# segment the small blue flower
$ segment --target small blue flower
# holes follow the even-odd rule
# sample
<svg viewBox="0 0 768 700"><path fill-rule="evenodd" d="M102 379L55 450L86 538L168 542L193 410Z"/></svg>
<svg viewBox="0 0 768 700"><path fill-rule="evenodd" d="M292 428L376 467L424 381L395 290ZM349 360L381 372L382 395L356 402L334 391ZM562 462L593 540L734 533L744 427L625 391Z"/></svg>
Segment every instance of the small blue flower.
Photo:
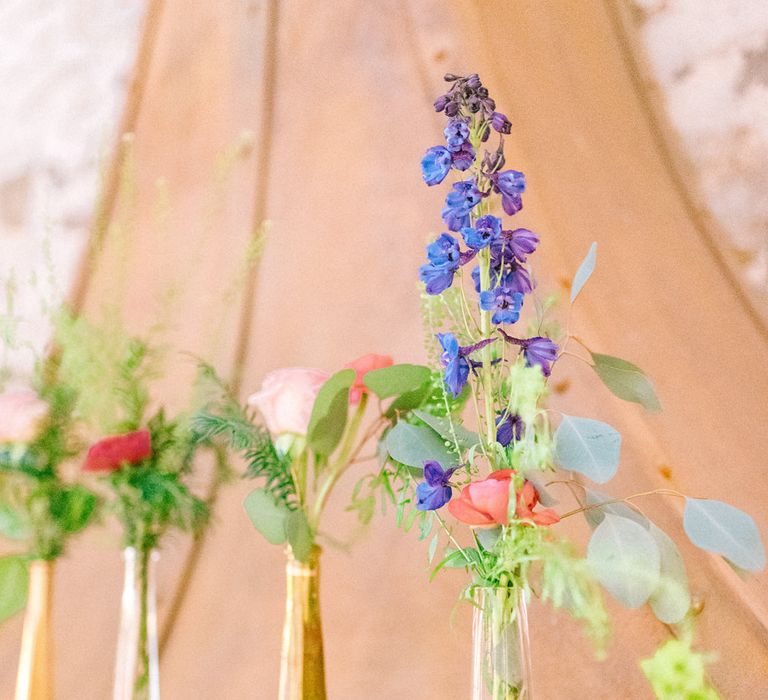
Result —
<svg viewBox="0 0 768 700"><path fill-rule="evenodd" d="M452 231L458 231L462 228L469 225L470 221L470 211L474 207L481 201L482 195L472 179L454 184L451 190L446 197L446 207L442 210L442 215L447 227Z"/></svg>
<svg viewBox="0 0 768 700"><path fill-rule="evenodd" d="M543 374L548 377L551 372L551 365L557 358L558 346L551 339L539 336L527 339L523 352L528 366L539 366Z"/></svg>
<svg viewBox="0 0 768 700"><path fill-rule="evenodd" d="M510 414L506 411L502 411L498 416L496 420L496 441L506 448L512 441L519 441L522 437L524 428L524 424L520 416L514 414Z"/></svg>
<svg viewBox="0 0 768 700"><path fill-rule="evenodd" d="M455 335L451 333L436 334L443 349L440 359L445 368L444 379L446 387L454 397L458 397L466 384L468 380L470 367L469 362L461 353L461 348Z"/></svg>
<svg viewBox="0 0 768 700"><path fill-rule="evenodd" d="M448 149L453 152L460 151L468 141L470 133L469 125L463 119L451 118L444 130Z"/></svg>
<svg viewBox="0 0 768 700"><path fill-rule="evenodd" d="M416 508L423 511L436 510L442 507L451 499L452 493L449 480L456 467L444 470L438 461L424 461L424 481L417 486L417 499Z"/></svg>
<svg viewBox="0 0 768 700"><path fill-rule="evenodd" d="M428 294L432 295L436 295L440 294L451 286L454 278L455 270L438 268L431 264L424 264L419 269L419 277L421 281L425 283L425 289Z"/></svg>
<svg viewBox="0 0 768 700"><path fill-rule="evenodd" d="M433 242L427 246L427 256L430 263L437 268L446 269L458 269L460 260L460 251L459 244L456 238L447 233L443 233Z"/></svg>
<svg viewBox="0 0 768 700"><path fill-rule="evenodd" d="M452 162L452 154L448 149L442 146L435 146L428 149L421 162L422 175L424 180L427 185L432 186L441 183L445 178L450 170Z"/></svg>
<svg viewBox="0 0 768 700"><path fill-rule="evenodd" d="M484 291L480 293L480 306L483 311L494 311L491 321L495 324L511 324L516 322L519 318L523 300L523 294L508 287L502 284L492 289Z"/></svg>
<svg viewBox="0 0 768 700"><path fill-rule="evenodd" d="M493 252L496 257L505 259L506 261L516 260L522 263L526 262L528 255L532 254L536 249L540 240L537 234L525 228L520 228L513 230L503 230L500 235L493 245Z"/></svg>
<svg viewBox="0 0 768 700"><path fill-rule="evenodd" d="M471 144L467 141L461 149L452 153L452 164L454 168L460 171L464 171L471 167L475 159L475 151Z"/></svg>
<svg viewBox="0 0 768 700"><path fill-rule="evenodd" d="M508 170L491 176L495 191L501 193L502 197L502 206L505 212L509 215L513 215L522 209L522 200L521 195L525 190L525 177L523 173L515 170Z"/></svg>
<svg viewBox="0 0 768 700"><path fill-rule="evenodd" d="M461 233L467 245L472 249L479 250L493 244L500 235L502 223L500 219L491 215L486 215L477 220L474 227L465 227L461 229Z"/></svg>

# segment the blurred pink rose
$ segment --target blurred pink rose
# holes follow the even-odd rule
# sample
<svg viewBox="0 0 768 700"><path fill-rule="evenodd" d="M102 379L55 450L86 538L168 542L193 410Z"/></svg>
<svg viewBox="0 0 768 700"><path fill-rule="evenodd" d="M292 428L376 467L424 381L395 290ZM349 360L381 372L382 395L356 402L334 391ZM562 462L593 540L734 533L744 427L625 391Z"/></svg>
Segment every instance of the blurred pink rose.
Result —
<svg viewBox="0 0 768 700"><path fill-rule="evenodd" d="M37 396L35 392L28 390L17 390L0 394L0 443L29 443L34 441L39 435L49 411L48 404Z"/></svg>
<svg viewBox="0 0 768 700"><path fill-rule="evenodd" d="M485 480L474 482L463 488L458 498L451 500L448 505L448 510L457 520L472 526L508 525L508 509L511 480L515 472L510 469L494 471ZM538 494L531 482L525 481L521 492L516 495L516 517L523 520L529 520L538 525L549 525L557 522L561 519L554 510L547 509L534 513L533 509L538 503Z"/></svg>
<svg viewBox="0 0 768 700"><path fill-rule="evenodd" d="M350 389L349 400L351 404L358 404L363 394L368 392L368 390L363 381L363 377L370 371L385 368L393 365L393 359L389 356L370 353L363 356L347 364L345 367L354 369L356 373L355 381Z"/></svg>
<svg viewBox="0 0 768 700"><path fill-rule="evenodd" d="M306 435L314 402L320 388L329 377L327 373L315 369L299 368L284 368L269 373L263 381L261 390L248 398L248 404L257 408L261 413L270 432L274 435L289 433Z"/></svg>

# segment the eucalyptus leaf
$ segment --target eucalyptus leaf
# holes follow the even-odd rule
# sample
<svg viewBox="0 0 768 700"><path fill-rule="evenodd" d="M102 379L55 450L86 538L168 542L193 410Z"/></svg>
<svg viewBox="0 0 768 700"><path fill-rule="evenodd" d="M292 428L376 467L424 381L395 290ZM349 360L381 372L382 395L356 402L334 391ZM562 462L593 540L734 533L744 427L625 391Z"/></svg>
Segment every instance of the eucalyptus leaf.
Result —
<svg viewBox="0 0 768 700"><path fill-rule="evenodd" d="M691 541L698 547L721 555L741 569L748 571L761 571L766 563L765 552L757 526L751 516L728 504L717 500L697 499L688 497L686 501L683 519L684 530Z"/></svg>
<svg viewBox="0 0 768 700"><path fill-rule="evenodd" d="M597 243L593 242L590 247L589 251L580 265L574 277L571 287L570 299L572 304L594 271L596 263L597 247Z"/></svg>
<svg viewBox="0 0 768 700"><path fill-rule="evenodd" d="M349 389L355 379L355 372L351 369L344 369L331 376L322 386L319 391L314 403L307 434L307 442L310 448L321 455L327 456L331 454L341 439L346 424L349 399Z"/></svg>
<svg viewBox="0 0 768 700"><path fill-rule="evenodd" d="M284 504L276 502L272 495L264 489L258 488L249 493L244 502L245 511L256 529L272 544L283 544L286 540L286 519L291 512Z"/></svg>
<svg viewBox="0 0 768 700"><path fill-rule="evenodd" d="M480 443L480 439L477 434L468 430L454 420L451 420L447 417L435 416L423 410L414 410L412 413L429 426L445 440L452 443L458 442L459 448L467 448Z"/></svg>
<svg viewBox="0 0 768 700"><path fill-rule="evenodd" d="M650 533L656 541L660 554L660 579L657 587L648 599L654 613L659 620L666 624L676 624L684 618L690 608L691 599L685 567L681 556L675 544L668 535L655 525L651 524Z"/></svg>
<svg viewBox="0 0 768 700"><path fill-rule="evenodd" d="M17 555L0 557L0 623L9 618L25 607L27 598L29 581L29 576L27 564L24 558Z"/></svg>
<svg viewBox="0 0 768 700"><path fill-rule="evenodd" d="M428 549L428 562L430 565L433 561L437 548L439 540L439 534L435 534L432 538L429 544Z"/></svg>
<svg viewBox="0 0 768 700"><path fill-rule="evenodd" d="M484 550L488 551L492 549L501 535L501 526L490 528L478 528L474 531L477 538Z"/></svg>
<svg viewBox="0 0 768 700"><path fill-rule="evenodd" d="M430 378L419 387L413 390L406 392L395 398L385 412L386 417L391 418L421 406L428 400L432 393L433 389L432 383Z"/></svg>
<svg viewBox="0 0 768 700"><path fill-rule="evenodd" d="M385 439L386 446L389 454L394 460L411 467L423 468L425 461L432 460L438 461L445 469L457 464L459 460L458 456L447 447L444 440L431 428L423 426L416 426L400 421L390 430Z"/></svg>
<svg viewBox="0 0 768 700"><path fill-rule="evenodd" d="M554 459L562 468L577 472L598 483L605 483L615 475L619 463L621 440L620 434L611 426L603 422L591 419L574 417L563 414L561 422L554 436Z"/></svg>
<svg viewBox="0 0 768 700"><path fill-rule="evenodd" d="M608 513L604 515L603 521L595 530L589 542L587 550L587 559L597 579L611 595L628 607L637 608L644 604L658 587L660 576L661 555L655 539L647 530L632 520Z"/></svg>
<svg viewBox="0 0 768 700"><path fill-rule="evenodd" d="M389 367L368 371L363 378L363 383L375 394L380 398L388 398L417 390L429 380L431 375L429 368L420 365L406 364L397 364Z"/></svg>
<svg viewBox="0 0 768 700"><path fill-rule="evenodd" d="M9 506L0 503L0 535L8 539L15 540L20 540L28 538L31 533L28 524L20 514Z"/></svg>
<svg viewBox="0 0 768 700"><path fill-rule="evenodd" d="M613 356L596 353L590 353L594 363L593 368L608 389L615 395L624 400L640 404L649 411L656 412L661 410L661 406L650 381L640 368L629 362Z"/></svg>
<svg viewBox="0 0 768 700"><path fill-rule="evenodd" d="M301 562L308 562L311 553L313 544L313 536L304 512L300 510L296 510L289 513L286 519L285 526L286 535L294 557Z"/></svg>
<svg viewBox="0 0 768 700"><path fill-rule="evenodd" d="M591 508L584 511L585 518L590 526L594 529L603 521L605 514L609 513L613 515L630 519L642 526L646 529L650 529L650 522L643 515L626 503L620 502L609 502L614 500L612 496L592 489L585 489L586 499L586 505L606 504L598 508Z"/></svg>

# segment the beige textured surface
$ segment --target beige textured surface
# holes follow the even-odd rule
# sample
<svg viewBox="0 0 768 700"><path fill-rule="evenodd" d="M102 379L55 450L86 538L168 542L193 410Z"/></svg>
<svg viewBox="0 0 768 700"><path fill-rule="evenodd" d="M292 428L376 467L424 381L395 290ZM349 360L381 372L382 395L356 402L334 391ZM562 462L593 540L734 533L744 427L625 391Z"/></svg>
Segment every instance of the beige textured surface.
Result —
<svg viewBox="0 0 768 700"><path fill-rule="evenodd" d="M254 388L266 370L291 363L333 368L366 351L386 352L403 361L423 359L415 277L427 232L438 232L443 192L422 186L417 163L424 148L440 139L440 120L429 107L443 72L479 71L514 124L507 162L528 174L530 191L517 221L542 233L537 272L542 287L568 279L592 240L600 241L600 266L574 315L575 328L595 349L631 358L654 377L665 411L650 418L610 397L579 365L562 363L571 388L556 403L615 424L625 436L624 460L614 493L666 484L658 469L669 466L675 487L702 496L725 497L754 514L762 531L766 531L763 432L767 412L766 338L714 257L676 189L629 74L608 6L598 2L344 2L326 3L198 2L166 1L135 127L136 204L122 196L111 220L124 222L125 237L109 235L84 299L90 310L115 289L117 259L129 260L132 272L117 288L131 327L148 327L170 282L184 280L172 342L192 351L207 351L216 316L203 300L218 300L256 223L266 214L274 224L248 307L236 298L218 334L213 357L225 372L244 350L243 392ZM347 554L327 549L322 583L330 696L336 700L468 698L468 610L460 608L452 626L449 617L463 577L454 571L427 583L424 548L383 519ZM259 539L240 510L247 483L222 491L215 528L204 544L163 652L162 681L166 698L274 698L283 594L282 554ZM109 697L120 561L107 535L96 532L75 548L59 572L56 609L60 699L89 700ZM578 630L564 618L535 605L533 628L537 698L649 698L636 664L666 633L648 612L617 612L616 638L607 661L596 663ZM714 558L687 558L694 592L704 599L700 646L721 652L712 675L726 698L753 699L764 694L768 671L765 575L745 585ZM211 205L216 155L238 141L244 129L254 132L254 149L242 154ZM162 616L165 622L187 545L173 541L164 560ZM0 630L0 697L11 688L18 624ZM355 531L339 492L326 528L340 538ZM157 178L165 178L174 203L164 228L157 225ZM673 503L648 509L672 535L680 535ZM175 401L190 376L184 366L169 379L168 394ZM276 30L277 65L264 61L264 42ZM239 309L248 339L237 346ZM560 529L583 539L580 522ZM274 120L266 100L274 90Z"/></svg>

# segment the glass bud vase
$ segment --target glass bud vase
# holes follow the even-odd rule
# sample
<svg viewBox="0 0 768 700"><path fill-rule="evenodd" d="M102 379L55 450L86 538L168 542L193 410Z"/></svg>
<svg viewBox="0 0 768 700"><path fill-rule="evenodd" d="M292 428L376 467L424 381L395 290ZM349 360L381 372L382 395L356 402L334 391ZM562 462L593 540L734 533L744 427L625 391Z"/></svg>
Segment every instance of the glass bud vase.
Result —
<svg viewBox="0 0 768 700"><path fill-rule="evenodd" d="M36 560L31 563L27 605L24 620L21 650L18 669L15 700L50 700L53 696L52 667L52 589L54 569L54 562L47 560Z"/></svg>
<svg viewBox="0 0 768 700"><path fill-rule="evenodd" d="M472 700L529 700L533 697L530 650L525 592L521 589L512 587L488 588L477 587L474 592L473 641L473 663Z"/></svg>
<svg viewBox="0 0 768 700"><path fill-rule="evenodd" d="M319 595L319 561L321 549L314 546L306 563L295 559L289 546L287 553L286 580L286 603L282 645L279 692L279 700L326 700L326 694L322 632Z"/></svg>
<svg viewBox="0 0 768 700"><path fill-rule="evenodd" d="M121 600L121 610L115 670L113 700L160 700L156 597L156 570L159 553L154 549L143 550L128 546L123 552L124 564L124 582Z"/></svg>

